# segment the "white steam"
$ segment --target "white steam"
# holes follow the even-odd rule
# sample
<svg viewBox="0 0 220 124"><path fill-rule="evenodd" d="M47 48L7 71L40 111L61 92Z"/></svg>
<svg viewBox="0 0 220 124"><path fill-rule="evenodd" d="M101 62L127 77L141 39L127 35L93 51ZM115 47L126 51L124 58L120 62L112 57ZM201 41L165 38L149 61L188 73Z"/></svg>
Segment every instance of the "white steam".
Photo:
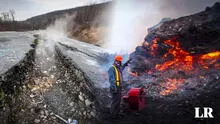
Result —
<svg viewBox="0 0 220 124"><path fill-rule="evenodd" d="M54 41L61 39L59 38L67 37L69 32L75 23L74 22L75 14L71 15L66 15L62 18L58 19L53 23L55 24L50 25L45 31L44 35L49 39L52 40L56 40Z"/></svg>
<svg viewBox="0 0 220 124"><path fill-rule="evenodd" d="M156 14L156 12L151 11L153 8L153 4L142 1L141 2L124 0L119 0L121 1L116 1L116 3L113 9L112 22L110 33L108 40L104 46L105 48L109 49L114 52L119 53L127 53L132 52L137 45L143 41L145 35L147 30L146 29L148 22L144 20L147 16Z"/></svg>
<svg viewBox="0 0 220 124"><path fill-rule="evenodd" d="M67 15L62 18L58 19L45 30L39 31L40 37L40 43L37 48L36 53L36 62L40 67L42 72L49 74L51 74L51 72L55 66L54 55L54 47L57 42L61 41L68 36L68 32L69 32L74 24L73 18L75 17L75 14L70 16Z"/></svg>
<svg viewBox="0 0 220 124"><path fill-rule="evenodd" d="M111 27L110 32L105 44L104 43L104 47L112 51L112 52L121 53L128 53L132 52L137 45L141 44L147 34L147 29L159 23L161 19L169 17L173 18L177 18L179 17L188 15L204 10L206 6L211 6L211 5L220 0L202 0L204 1L198 0L116 0L112 0L116 3L113 9L113 15L110 15L111 19Z"/></svg>

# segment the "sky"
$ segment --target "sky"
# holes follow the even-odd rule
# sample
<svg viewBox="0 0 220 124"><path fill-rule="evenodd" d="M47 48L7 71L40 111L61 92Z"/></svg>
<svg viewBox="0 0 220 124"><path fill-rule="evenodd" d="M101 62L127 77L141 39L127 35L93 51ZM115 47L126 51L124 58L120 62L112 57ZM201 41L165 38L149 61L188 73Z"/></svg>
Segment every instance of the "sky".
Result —
<svg viewBox="0 0 220 124"><path fill-rule="evenodd" d="M24 20L31 17L42 14L57 10L61 10L70 8L74 8L74 7L86 5L96 3L105 2L110 0L0 0L0 12L4 12L9 10L10 9L14 9L15 11L15 16L16 20Z"/></svg>
<svg viewBox="0 0 220 124"><path fill-rule="evenodd" d="M49 12L57 10L72 8L79 6L87 5L93 3L98 3L102 2L111 1L112 0L0 0L0 12L4 11L8 11L10 9L14 9L16 13L15 16L17 21L18 20L24 20L31 17ZM180 15L186 15L190 13L194 13L198 11L202 10L206 7L204 6L209 6L213 4L215 2L220 0L127 0L126 1L135 1L148 4L152 4L154 8L159 8L160 12L164 12L164 11L168 12L174 17ZM125 0L120 0L123 1L125 1ZM117 0L115 1L121 1Z"/></svg>

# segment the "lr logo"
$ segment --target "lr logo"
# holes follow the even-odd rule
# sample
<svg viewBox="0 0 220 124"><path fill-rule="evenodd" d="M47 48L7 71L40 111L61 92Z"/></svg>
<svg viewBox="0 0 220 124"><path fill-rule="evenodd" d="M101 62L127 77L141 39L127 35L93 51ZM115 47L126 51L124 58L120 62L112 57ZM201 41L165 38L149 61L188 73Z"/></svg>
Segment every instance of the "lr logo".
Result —
<svg viewBox="0 0 220 124"><path fill-rule="evenodd" d="M201 114L200 112L200 108L199 107L195 107L195 118L214 118L212 114L213 110L212 108L208 107L204 107L203 110L203 114L201 109Z"/></svg>

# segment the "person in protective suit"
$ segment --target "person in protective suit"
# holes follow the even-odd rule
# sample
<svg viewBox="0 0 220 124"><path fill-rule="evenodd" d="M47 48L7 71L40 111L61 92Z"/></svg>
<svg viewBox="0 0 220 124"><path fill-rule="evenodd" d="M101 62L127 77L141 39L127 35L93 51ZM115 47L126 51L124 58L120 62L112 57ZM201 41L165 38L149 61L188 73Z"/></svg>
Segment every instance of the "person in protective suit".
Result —
<svg viewBox="0 0 220 124"><path fill-rule="evenodd" d="M122 73L125 67L129 65L127 64L131 61L129 60L124 64L122 66L122 60L123 60L122 56L118 55L116 57L115 55L115 60L112 66L109 68L108 73L110 85L110 91L112 95L111 105L110 112L112 114L112 118L117 118L118 115L120 111L121 95L123 79Z"/></svg>

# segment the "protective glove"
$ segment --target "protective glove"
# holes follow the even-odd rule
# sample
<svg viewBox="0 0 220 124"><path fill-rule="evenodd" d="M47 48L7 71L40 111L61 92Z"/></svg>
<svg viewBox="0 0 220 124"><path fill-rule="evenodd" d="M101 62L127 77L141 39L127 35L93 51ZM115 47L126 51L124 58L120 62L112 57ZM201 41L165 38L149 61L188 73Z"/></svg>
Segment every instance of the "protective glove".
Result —
<svg viewBox="0 0 220 124"><path fill-rule="evenodd" d="M123 64L126 66L128 66L129 62L130 64L131 59L130 59Z"/></svg>

